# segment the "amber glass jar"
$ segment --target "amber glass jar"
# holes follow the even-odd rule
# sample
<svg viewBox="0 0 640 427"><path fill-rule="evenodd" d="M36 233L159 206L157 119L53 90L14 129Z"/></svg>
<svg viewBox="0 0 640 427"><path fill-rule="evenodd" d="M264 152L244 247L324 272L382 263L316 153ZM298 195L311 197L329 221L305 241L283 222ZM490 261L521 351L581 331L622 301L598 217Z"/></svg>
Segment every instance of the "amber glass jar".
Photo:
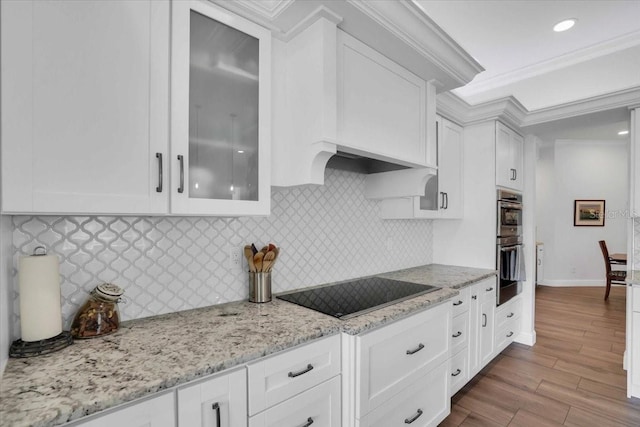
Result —
<svg viewBox="0 0 640 427"><path fill-rule="evenodd" d="M91 293L88 299L76 314L71 327L71 333L74 338L92 338L112 333L117 331L120 323L118 305L124 290L116 285L107 283L96 287Z"/></svg>

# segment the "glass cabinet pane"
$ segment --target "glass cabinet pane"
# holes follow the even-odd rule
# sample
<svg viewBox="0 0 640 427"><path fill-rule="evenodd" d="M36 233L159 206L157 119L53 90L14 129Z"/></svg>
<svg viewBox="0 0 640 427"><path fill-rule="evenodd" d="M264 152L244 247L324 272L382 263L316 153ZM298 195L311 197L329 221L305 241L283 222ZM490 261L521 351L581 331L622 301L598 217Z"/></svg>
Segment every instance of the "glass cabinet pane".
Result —
<svg viewBox="0 0 640 427"><path fill-rule="evenodd" d="M259 41L253 37L192 10L190 14L189 128L189 197L203 199L258 200L258 111Z"/></svg>

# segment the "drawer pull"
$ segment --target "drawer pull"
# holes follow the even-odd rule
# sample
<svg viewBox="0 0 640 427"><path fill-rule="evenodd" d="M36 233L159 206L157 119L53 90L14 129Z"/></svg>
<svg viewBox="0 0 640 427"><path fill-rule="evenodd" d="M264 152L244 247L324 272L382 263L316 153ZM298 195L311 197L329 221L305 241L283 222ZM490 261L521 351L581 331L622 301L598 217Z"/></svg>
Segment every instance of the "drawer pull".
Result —
<svg viewBox="0 0 640 427"><path fill-rule="evenodd" d="M482 316L483 316L483 320L482 327L486 327L487 325L487 315L483 313Z"/></svg>
<svg viewBox="0 0 640 427"><path fill-rule="evenodd" d="M512 312L505 317L510 318L512 318L514 315L514 313Z"/></svg>
<svg viewBox="0 0 640 427"><path fill-rule="evenodd" d="M407 350L406 353L408 355L412 355L423 349L425 347L421 342L416 349L412 350Z"/></svg>
<svg viewBox="0 0 640 427"><path fill-rule="evenodd" d="M514 335L514 332L513 331L509 331L511 332L505 336L508 338L509 338Z"/></svg>
<svg viewBox="0 0 640 427"><path fill-rule="evenodd" d="M459 301L453 303L453 306L458 306L462 304L464 302L460 300L457 300Z"/></svg>
<svg viewBox="0 0 640 427"><path fill-rule="evenodd" d="M219 402L216 402L212 404L212 410L216 411L216 427L221 427L221 411Z"/></svg>
<svg viewBox="0 0 640 427"><path fill-rule="evenodd" d="M454 377L458 376L462 371L460 369L456 369L456 372L452 373L451 376Z"/></svg>
<svg viewBox="0 0 640 427"><path fill-rule="evenodd" d="M287 377L294 378L309 372L313 369L314 369L313 365L309 364L308 364L306 368L300 371L293 373L295 372L289 372Z"/></svg>
<svg viewBox="0 0 640 427"><path fill-rule="evenodd" d="M494 288L492 287L488 288L486 288L486 292L490 292L493 291Z"/></svg>
<svg viewBox="0 0 640 427"><path fill-rule="evenodd" d="M415 415L410 418L408 418L404 420L405 424L410 424L417 420L423 413L424 412L420 409L418 409Z"/></svg>
<svg viewBox="0 0 640 427"><path fill-rule="evenodd" d="M455 334L451 336L454 338L456 338L461 336L463 334L461 333L463 332L459 331Z"/></svg>
<svg viewBox="0 0 640 427"><path fill-rule="evenodd" d="M311 417L309 417L306 422L306 423L301 426L302 427L307 427L311 426L314 422L313 418Z"/></svg>

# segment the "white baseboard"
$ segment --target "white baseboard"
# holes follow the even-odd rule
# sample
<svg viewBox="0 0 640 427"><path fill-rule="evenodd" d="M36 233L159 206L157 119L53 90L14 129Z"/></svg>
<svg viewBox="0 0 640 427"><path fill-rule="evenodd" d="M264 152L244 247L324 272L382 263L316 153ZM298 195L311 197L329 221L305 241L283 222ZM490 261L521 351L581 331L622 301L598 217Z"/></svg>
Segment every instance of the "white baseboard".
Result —
<svg viewBox="0 0 640 427"><path fill-rule="evenodd" d="M533 331L529 332L520 332L516 337L514 341L525 345L532 346L536 343L536 333L534 329Z"/></svg>
<svg viewBox="0 0 640 427"><path fill-rule="evenodd" d="M606 283L601 280L544 280L539 286L562 287L605 287Z"/></svg>

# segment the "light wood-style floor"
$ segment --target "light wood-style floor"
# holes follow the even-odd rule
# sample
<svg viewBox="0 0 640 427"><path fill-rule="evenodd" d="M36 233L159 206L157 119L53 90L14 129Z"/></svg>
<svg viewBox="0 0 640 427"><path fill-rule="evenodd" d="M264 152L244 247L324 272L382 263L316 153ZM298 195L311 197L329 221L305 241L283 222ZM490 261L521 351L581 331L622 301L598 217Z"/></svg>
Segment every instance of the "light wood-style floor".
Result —
<svg viewBox="0 0 640 427"><path fill-rule="evenodd" d="M626 372L622 367L625 338L625 288L613 287L608 301L604 303L604 288L560 288L538 287L536 297L536 320L537 342L532 348L514 343L498 356L452 399L452 413L439 425L443 427L458 426L520 426L535 427L558 426L595 427L640 426L640 399L626 399Z"/></svg>

